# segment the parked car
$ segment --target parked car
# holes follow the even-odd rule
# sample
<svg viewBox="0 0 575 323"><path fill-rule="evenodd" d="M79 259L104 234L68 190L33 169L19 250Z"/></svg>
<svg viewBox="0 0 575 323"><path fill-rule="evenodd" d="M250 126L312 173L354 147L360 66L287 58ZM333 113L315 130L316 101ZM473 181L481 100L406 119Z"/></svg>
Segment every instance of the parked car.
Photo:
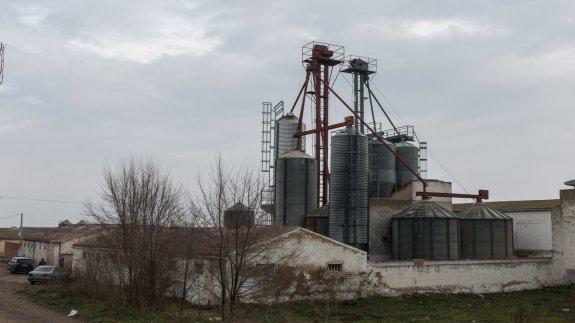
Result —
<svg viewBox="0 0 575 323"><path fill-rule="evenodd" d="M63 272L61 268L54 266L42 265L44 266L39 266L32 271L29 272L27 278L29 282L33 285L37 283L45 283L56 280L63 279L65 276L65 272Z"/></svg>
<svg viewBox="0 0 575 323"><path fill-rule="evenodd" d="M28 273L34 269L34 266L30 258L26 257L14 257L9 262L7 267L9 271L13 274L20 273Z"/></svg>

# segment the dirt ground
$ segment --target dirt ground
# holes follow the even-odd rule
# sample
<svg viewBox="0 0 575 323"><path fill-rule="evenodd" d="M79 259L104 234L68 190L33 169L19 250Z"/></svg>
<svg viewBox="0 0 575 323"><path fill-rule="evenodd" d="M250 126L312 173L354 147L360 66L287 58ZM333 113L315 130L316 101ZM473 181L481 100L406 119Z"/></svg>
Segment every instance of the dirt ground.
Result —
<svg viewBox="0 0 575 323"><path fill-rule="evenodd" d="M18 295L15 291L16 287L21 284L27 284L26 275L13 275L7 272L4 262L0 266L0 322L80 322L80 320L68 317L64 314L51 310L27 300Z"/></svg>

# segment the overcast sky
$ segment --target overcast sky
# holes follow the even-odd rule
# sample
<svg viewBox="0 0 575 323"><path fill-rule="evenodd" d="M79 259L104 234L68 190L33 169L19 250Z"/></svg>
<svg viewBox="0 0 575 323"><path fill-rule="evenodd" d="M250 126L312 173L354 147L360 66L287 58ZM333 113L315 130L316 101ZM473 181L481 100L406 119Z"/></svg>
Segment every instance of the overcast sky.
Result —
<svg viewBox="0 0 575 323"><path fill-rule="evenodd" d="M429 142L429 177L455 181L438 166L438 159L465 188L454 184L454 191L489 189L493 200L557 198L564 181L575 178L575 126L575 5L570 1L208 1L0 1L0 41L7 43L4 82L0 87L0 196L0 217L25 212L25 226L56 225L59 219L80 220L82 205L16 200L7 195L79 202L96 199L104 164L114 165L132 155L154 158L180 182L190 186L218 152L228 161L258 164L260 151L261 101L293 101L304 77L301 61L301 45L314 40L344 45L347 53L377 58L379 70L372 82L392 106L385 104L398 124L413 123L419 136ZM341 76L335 87L347 98L352 97L349 86ZM347 115L340 105L333 105L333 121ZM0 226L17 225L16 218L0 219Z"/></svg>

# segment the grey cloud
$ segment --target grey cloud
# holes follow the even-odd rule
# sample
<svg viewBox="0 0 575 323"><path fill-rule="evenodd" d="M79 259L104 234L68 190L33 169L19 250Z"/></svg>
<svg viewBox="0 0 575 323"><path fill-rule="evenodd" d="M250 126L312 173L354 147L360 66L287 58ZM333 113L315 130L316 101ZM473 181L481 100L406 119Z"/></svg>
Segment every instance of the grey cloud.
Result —
<svg viewBox="0 0 575 323"><path fill-rule="evenodd" d="M395 121L415 124L419 134L429 141L431 156L437 156L467 189L489 188L494 199L553 198L564 180L575 177L572 162L575 152L566 145L566 138L573 138L575 67L574 5L568 1L535 2L389 1L343 2L319 1L95 1L22 2L0 1L0 41L8 43L5 82L0 89L0 167L0 194L80 201L97 198L102 167L133 155L156 158L180 180L191 187L199 172L209 166L210 159L219 152L231 162L239 160L258 165L259 156L260 103L265 100L292 102L302 81L301 46L309 41L318 40L345 45L348 53L378 58L379 70L372 83L393 103ZM62 218L80 219L82 205L25 202L0 198L0 213L26 212L28 224L52 225ZM431 176L451 180L432 158L429 167ZM349 87L341 75L336 88L349 98ZM334 120L347 114L340 105L334 104Z"/></svg>

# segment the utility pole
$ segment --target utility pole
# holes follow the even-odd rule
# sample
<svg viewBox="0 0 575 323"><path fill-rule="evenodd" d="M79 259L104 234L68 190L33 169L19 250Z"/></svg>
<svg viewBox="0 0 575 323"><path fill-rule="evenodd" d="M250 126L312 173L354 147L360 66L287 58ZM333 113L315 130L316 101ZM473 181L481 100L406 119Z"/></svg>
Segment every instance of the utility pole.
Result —
<svg viewBox="0 0 575 323"><path fill-rule="evenodd" d="M20 251L22 247L23 231L23 213L20 213L20 222L19 237Z"/></svg>

